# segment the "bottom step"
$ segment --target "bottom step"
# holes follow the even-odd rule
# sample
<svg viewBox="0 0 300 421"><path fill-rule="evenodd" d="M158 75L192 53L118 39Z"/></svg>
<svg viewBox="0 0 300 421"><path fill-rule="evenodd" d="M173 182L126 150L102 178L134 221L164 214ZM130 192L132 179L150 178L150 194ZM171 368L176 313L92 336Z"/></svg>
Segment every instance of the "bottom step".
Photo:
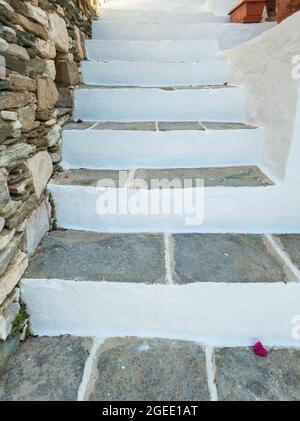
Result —
<svg viewBox="0 0 300 421"><path fill-rule="evenodd" d="M29 339L20 348L10 363L6 372L0 380L0 401L73 401L77 400L98 401L206 401L213 400L228 401L279 400L300 400L300 373L299 366L300 350L288 349L271 349L267 358L258 358L250 348L233 348L213 349L202 347L199 343L161 339L138 338L132 337L124 338L96 339L64 336L51 338L45 337ZM108 406L107 411L129 411L104 413L102 415L125 415L134 419L135 413L130 409ZM172 409L180 416L180 407ZM189 415L195 415L192 411Z"/></svg>
<svg viewBox="0 0 300 421"><path fill-rule="evenodd" d="M194 340L216 346L233 346L248 345L259 339L270 345L298 345L297 324L299 309L300 283L300 259L298 255L300 236L282 236L278 237L254 235L188 234L165 235L161 234L104 234L70 231L56 231L46 236L33 259L22 283L22 295L31 317L32 329L35 334L53 336L63 334L86 336L134 336L167 337L173 339Z"/></svg>

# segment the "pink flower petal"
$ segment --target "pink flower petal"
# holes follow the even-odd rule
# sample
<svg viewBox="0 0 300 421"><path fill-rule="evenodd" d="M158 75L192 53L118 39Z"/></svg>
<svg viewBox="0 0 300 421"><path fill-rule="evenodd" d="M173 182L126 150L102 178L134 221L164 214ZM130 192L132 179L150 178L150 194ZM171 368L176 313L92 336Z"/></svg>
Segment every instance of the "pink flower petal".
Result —
<svg viewBox="0 0 300 421"><path fill-rule="evenodd" d="M261 357L266 357L268 356L268 352L265 347L264 347L260 341L256 343L255 343L252 348L254 353L258 356Z"/></svg>

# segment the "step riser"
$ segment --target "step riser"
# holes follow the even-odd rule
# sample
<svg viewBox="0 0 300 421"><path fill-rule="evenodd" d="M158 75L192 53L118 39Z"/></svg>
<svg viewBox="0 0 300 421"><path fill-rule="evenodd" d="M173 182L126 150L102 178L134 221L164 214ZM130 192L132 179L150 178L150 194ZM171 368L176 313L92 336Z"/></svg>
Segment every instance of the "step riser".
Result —
<svg viewBox="0 0 300 421"><path fill-rule="evenodd" d="M208 131L193 131L149 132L88 130L84 131L70 130L65 130L63 134L62 155L62 166L67 169L73 168L110 169L150 168L178 168L222 166L255 165L260 161L260 154L263 134L263 130L244 130Z"/></svg>
<svg viewBox="0 0 300 421"><path fill-rule="evenodd" d="M129 24L111 25L111 23L104 24L100 21L94 23L93 38L101 40L146 40L150 41L157 40L219 40L221 49L224 50L229 49L255 37L267 30L272 28L275 24L270 22L255 24L238 24L214 23L188 24L168 24L161 26L154 24Z"/></svg>
<svg viewBox="0 0 300 421"><path fill-rule="evenodd" d="M105 196L100 199L102 193L92 186L62 186L49 184L49 189L54 198L55 204L57 224L61 228L102 232L199 232L222 233L300 233L300 199L298 190L294 188L284 188L279 186L265 187L241 187L237 188L215 187L205 188L204 197L200 193L191 205L193 211L192 220L185 210L180 214L168 213L151 214L149 210L150 205L145 207L144 214L140 213L142 205L138 205L138 214L126 214L114 213L103 215L97 214L97 206L103 198L108 198L108 190L111 198L118 200L120 192L115 189L108 189ZM127 209L128 203L134 203L138 197L140 203L167 206L171 203L170 209L174 210L173 202L180 206L190 200L190 196L184 201L182 191L176 193L163 190L158 193L154 190L149 191L143 190L139 195L134 191L130 191L126 197L126 190L122 189L123 195L120 200L120 208ZM110 201L110 209L114 209L114 202ZM197 220L202 222L202 216L204 216L204 222L196 225Z"/></svg>
<svg viewBox="0 0 300 421"><path fill-rule="evenodd" d="M231 346L250 345L260 339L266 345L299 346L298 342L292 338L293 317L299 313L299 301L300 285L295 283L286 285L282 283L270 284L230 284L200 283L181 286L163 285L149 286L142 284L136 284L97 282L79 282L52 280L24 280L22 282L22 297L26 304L31 318L31 326L34 334L54 336L64 334L83 336L98 336L102 337L123 336L160 337L194 340L217 346Z"/></svg>
<svg viewBox="0 0 300 421"><path fill-rule="evenodd" d="M115 9L111 10L105 8L102 13L101 22L115 24L126 23L130 22L134 24L139 23L153 23L160 24L197 23L228 22L230 17L224 16L216 16L210 13L197 13L191 12L187 13L179 12L169 12L165 13L160 11L142 11L134 10L130 11L122 9L121 10Z"/></svg>
<svg viewBox="0 0 300 421"><path fill-rule="evenodd" d="M170 91L159 89L133 89L93 89L80 89L75 92L75 105L74 116L75 120L80 119L87 121L207 121L230 121L241 122L245 121L244 108L244 88L213 89L189 89Z"/></svg>
<svg viewBox="0 0 300 421"><path fill-rule="evenodd" d="M100 21L95 21L93 25L93 39L110 40L186 40L209 39L217 39L220 26L225 24L219 23L204 23L200 25L198 24L167 24L159 27L157 24L136 24L132 25L130 24L114 25Z"/></svg>
<svg viewBox="0 0 300 421"><path fill-rule="evenodd" d="M218 59L219 46L218 41L214 40L182 41L139 41L87 40L86 44L87 52L89 60L101 60L112 61L116 60L133 61L138 61L142 62L146 61L161 62L185 62L214 61Z"/></svg>
<svg viewBox="0 0 300 421"><path fill-rule="evenodd" d="M228 82L229 78L229 64L224 62L206 62L201 64L195 63L158 63L124 62L112 62L108 63L102 62L83 62L82 64L84 81L86 84L138 86L154 86L198 85L221 84Z"/></svg>

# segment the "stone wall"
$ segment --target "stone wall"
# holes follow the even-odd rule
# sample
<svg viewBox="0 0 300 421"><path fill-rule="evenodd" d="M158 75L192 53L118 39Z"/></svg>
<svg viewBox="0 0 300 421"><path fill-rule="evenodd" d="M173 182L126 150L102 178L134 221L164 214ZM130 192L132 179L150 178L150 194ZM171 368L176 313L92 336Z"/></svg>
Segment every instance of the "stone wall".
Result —
<svg viewBox="0 0 300 421"><path fill-rule="evenodd" d="M24 310L20 305L18 283L28 264L28 258L34 251L41 238L51 225L51 207L46 185L53 172L59 168L61 136L61 128L70 118L73 101L73 88L81 82L80 61L86 57L84 39L91 36L91 24L95 13L89 0L34 0L28 1L12 0L0 1L0 369L5 356L13 345L5 340L11 340L14 345L19 341L11 338L12 328L18 336L26 318Z"/></svg>

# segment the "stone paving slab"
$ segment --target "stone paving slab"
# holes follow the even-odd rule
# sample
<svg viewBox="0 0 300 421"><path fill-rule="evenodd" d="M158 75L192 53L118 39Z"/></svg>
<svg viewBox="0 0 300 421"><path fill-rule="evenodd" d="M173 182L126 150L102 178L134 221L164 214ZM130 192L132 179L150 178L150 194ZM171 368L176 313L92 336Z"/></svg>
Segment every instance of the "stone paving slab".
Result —
<svg viewBox="0 0 300 421"><path fill-rule="evenodd" d="M243 167L229 167L207 168L193 168L181 169L177 168L171 169L138 169L135 174L135 179L141 179L145 180L149 188L151 188L151 180L158 180L165 179L170 182L175 179L180 180L183 187L184 183L184 180L193 180L193 186L196 185L195 179L204 180L204 187L211 187L221 186L226 187L250 187L267 186L272 184L262 172L256 166L245 166Z"/></svg>
<svg viewBox="0 0 300 421"><path fill-rule="evenodd" d="M111 180L116 188L123 188L127 180L128 172L124 177L120 178L120 172L116 170L101 170L79 169L76 170L70 170L59 173L51 179L50 183L53 184L65 185L88 186L97 186L99 181L107 180Z"/></svg>
<svg viewBox="0 0 300 421"><path fill-rule="evenodd" d="M205 129L212 130L232 130L251 129L255 129L256 127L242 123L228 122L209 122L203 121L202 124L205 128Z"/></svg>
<svg viewBox="0 0 300 421"><path fill-rule="evenodd" d="M69 123L65 125L63 129L66 130L86 130L91 128L96 123L92 122L85 122L79 123L73 122L75 123Z"/></svg>
<svg viewBox="0 0 300 421"><path fill-rule="evenodd" d="M120 339L116 338L106 341L100 350L97 365L97 377L88 399L92 401L99 401L104 400L115 401L119 400L123 401L134 400L139 401L164 400L184 400L201 401L210 399L207 380L205 353L199 345L190 342L160 339L150 339L128 338Z"/></svg>
<svg viewBox="0 0 300 421"><path fill-rule="evenodd" d="M174 122L158 122L158 130L163 131L185 130L194 130L198 131L201 130L201 131L205 130L203 126L202 126L200 122L178 122L172 121Z"/></svg>
<svg viewBox="0 0 300 421"><path fill-rule="evenodd" d="M196 282L240 282L244 283L253 282L282 282L290 280L283 267L276 256L270 252L268 247L265 244L262 236L258 235L216 234L177 234L172 236L173 260L173 277L175 281L180 284L184 284Z"/></svg>
<svg viewBox="0 0 300 421"><path fill-rule="evenodd" d="M300 234L287 234L285 235L281 235L275 236L275 240L277 238L280 242L280 243L283 248L288 254L292 261L295 266L300 270Z"/></svg>
<svg viewBox="0 0 300 421"><path fill-rule="evenodd" d="M273 349L266 358L260 358L256 356L250 348L227 348L216 350L215 354L216 374L216 384L218 396L218 400L223 401L285 401L300 400L300 350L286 349Z"/></svg>
<svg viewBox="0 0 300 421"><path fill-rule="evenodd" d="M92 89L102 90L119 89L148 89L165 90L169 91L184 90L202 90L207 89L205 90L220 89L233 89L237 87L233 85L224 84L204 85L172 85L160 86L126 85L108 85L82 84L77 88L87 90Z"/></svg>
<svg viewBox="0 0 300 421"><path fill-rule="evenodd" d="M85 363L92 345L92 340L88 338L81 338L66 336L61 337L42 337L29 339L21 345L15 355L11 360L6 371L0 379L0 401L72 401L77 400L78 390L82 379Z"/></svg>
<svg viewBox="0 0 300 421"><path fill-rule="evenodd" d="M165 283L164 242L163 235L157 234L105 234L92 232L67 230L65 231L52 231L45 236L37 250L25 275L28 278L101 281L147 283Z"/></svg>
<svg viewBox="0 0 300 421"><path fill-rule="evenodd" d="M206 168L188 168L154 169L137 169L134 176L134 180L139 179L144 180L148 189L155 188L151 181L166 179L169 183L177 179L179 187L197 187L196 180L204 180L204 187L255 187L272 185L272 183L256 166L245 166L243 167L228 167ZM106 183L105 186L120 188L124 187L128 181L129 171L124 171L121 173L117 170L103 170L78 169L74 170L70 170L59 173L51 179L51 184L85 186L97 186L99 181L109 180L109 184ZM191 180L192 184L185 184L186 180ZM131 182L129 187L133 187L135 182Z"/></svg>
<svg viewBox="0 0 300 421"><path fill-rule="evenodd" d="M96 125L93 130L121 130L140 131L156 131L156 123L154 122L148 121L146 122L101 122Z"/></svg>
<svg viewBox="0 0 300 421"><path fill-rule="evenodd" d="M224 130L222 131L231 130L257 129L257 127L242 123L226 122L211 122L189 121L160 121L156 122L152 121L136 122L120 122L104 121L102 122L97 122L69 123L64 126L64 130L75 130L79 131L92 130L114 130L118 131L122 130L135 131L173 131L177 130L184 131L194 131L217 130Z"/></svg>

